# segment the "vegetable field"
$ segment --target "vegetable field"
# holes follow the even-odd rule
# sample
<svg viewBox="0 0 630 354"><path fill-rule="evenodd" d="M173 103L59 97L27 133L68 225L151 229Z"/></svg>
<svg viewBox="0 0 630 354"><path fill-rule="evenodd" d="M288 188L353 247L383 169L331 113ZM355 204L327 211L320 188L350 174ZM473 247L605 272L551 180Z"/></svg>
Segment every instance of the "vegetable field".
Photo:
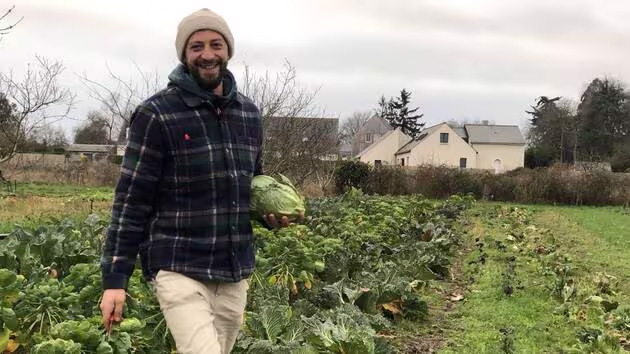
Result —
<svg viewBox="0 0 630 354"><path fill-rule="evenodd" d="M449 255L462 237L452 229L457 217L472 201L458 197L442 202L433 202L420 197L369 197L356 190L341 197L311 200L308 205L308 217L306 223L272 232L256 224L257 271L251 279L249 298L243 331L233 352L274 353L361 353L392 352L393 346L384 334L395 330L396 324L404 320L419 322L428 318L428 306L423 294L429 281L448 275ZM0 244L0 279L2 346L9 352L60 353L94 352L99 353L170 353L173 344L149 285L143 282L138 269L130 283L124 322L108 336L103 332L99 317L100 273L98 262L106 220L91 215L81 222L53 220L32 228L17 227Z"/></svg>
<svg viewBox="0 0 630 354"><path fill-rule="evenodd" d="M630 213L624 208L579 208L493 204L455 196L441 202L417 196L369 196L355 190L338 197L307 199L305 224L270 231L255 223L258 271L250 278L249 302L234 353L525 353L617 353L630 348ZM0 224L8 235L0 240L0 352L11 353L171 353L174 346L149 284L142 280L139 265L130 283L123 322L107 336L100 322L99 304L101 292L99 258L103 235L109 213L106 192L90 193L56 191L45 195L0 195ZM13 210L22 208L33 211L21 219ZM34 199L47 198L48 202L31 204ZM53 212L56 200L58 213Z"/></svg>

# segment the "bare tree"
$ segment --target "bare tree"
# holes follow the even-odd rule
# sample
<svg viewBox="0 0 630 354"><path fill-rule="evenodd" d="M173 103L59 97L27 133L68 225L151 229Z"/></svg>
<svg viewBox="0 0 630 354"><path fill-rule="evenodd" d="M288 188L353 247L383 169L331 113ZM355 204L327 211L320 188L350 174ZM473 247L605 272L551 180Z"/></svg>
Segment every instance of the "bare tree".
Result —
<svg viewBox="0 0 630 354"><path fill-rule="evenodd" d="M334 164L338 157L339 138L338 133L338 119L325 118L325 112L314 103L319 89L308 90L298 82L296 68L285 60L283 71L272 76L268 71L261 75L254 73L246 65L240 89L242 93L254 101L261 111L264 132L263 157L265 173L270 174L282 173L290 176L300 185L309 179L313 179L316 172L327 176L334 171ZM331 179L321 176L317 180L326 181Z"/></svg>
<svg viewBox="0 0 630 354"><path fill-rule="evenodd" d="M36 64L29 64L21 82L14 78L12 71L7 74L0 73L0 90L12 105L14 114L4 117L0 132L3 142L0 148L0 163L8 160L16 154L18 147L33 131L66 118L73 106L75 95L68 89L61 86L59 82L60 76L64 70L63 64L59 61L52 62L42 56L36 56Z"/></svg>
<svg viewBox="0 0 630 354"><path fill-rule="evenodd" d="M5 24L4 21L6 21L7 17L14 11L15 7L16 6L13 6L0 15L0 40L1 42L3 36L9 33L17 24L23 20L23 17L22 17L16 21L11 23L12 24Z"/></svg>
<svg viewBox="0 0 630 354"><path fill-rule="evenodd" d="M340 128L340 139L342 143L347 144L351 144L353 139L359 131L365 124L368 120L374 116L374 113L371 111L365 111L361 112L354 112L351 116L344 120Z"/></svg>
<svg viewBox="0 0 630 354"><path fill-rule="evenodd" d="M290 62L285 61L283 70L272 77L268 71L263 75L258 75L252 72L250 68L246 64L244 74L243 83L240 87L242 93L254 101L258 106L261 111L262 119L266 120L270 117L322 117L324 112L314 102L319 89L310 91L303 87L297 80L297 72L295 67Z"/></svg>
<svg viewBox="0 0 630 354"><path fill-rule="evenodd" d="M19 148L19 151L26 152L39 152L43 153L58 152L56 153L62 152L68 143L65 133L62 127L49 124L50 125L43 126L33 130L30 135L26 137L24 145Z"/></svg>
<svg viewBox="0 0 630 354"><path fill-rule="evenodd" d="M304 184L307 180L311 180L315 173L332 173L336 162L339 158L338 139L338 120L334 118L271 117L265 132L265 138L263 150L264 171L268 174L282 173L290 176L300 185Z"/></svg>
<svg viewBox="0 0 630 354"><path fill-rule="evenodd" d="M107 68L109 79L109 83L104 83L90 79L85 73L78 75L88 90L88 94L102 105L102 115L106 117L106 125L108 132L108 140L121 142L124 141L126 128L128 127L131 116L136 107L144 100L160 90L160 76L156 70L151 73L144 71L134 62L135 74L127 78L113 72L108 65Z"/></svg>

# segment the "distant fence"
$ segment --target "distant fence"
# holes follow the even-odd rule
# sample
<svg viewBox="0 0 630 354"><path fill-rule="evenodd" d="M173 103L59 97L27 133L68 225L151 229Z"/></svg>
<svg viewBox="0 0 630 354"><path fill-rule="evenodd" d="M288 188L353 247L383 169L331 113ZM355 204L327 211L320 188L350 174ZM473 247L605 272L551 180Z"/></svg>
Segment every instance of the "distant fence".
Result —
<svg viewBox="0 0 630 354"><path fill-rule="evenodd" d="M11 159L5 163L8 167L17 168L42 168L51 167L60 164L64 163L65 159L65 155L61 154L52 154L30 153L18 153Z"/></svg>

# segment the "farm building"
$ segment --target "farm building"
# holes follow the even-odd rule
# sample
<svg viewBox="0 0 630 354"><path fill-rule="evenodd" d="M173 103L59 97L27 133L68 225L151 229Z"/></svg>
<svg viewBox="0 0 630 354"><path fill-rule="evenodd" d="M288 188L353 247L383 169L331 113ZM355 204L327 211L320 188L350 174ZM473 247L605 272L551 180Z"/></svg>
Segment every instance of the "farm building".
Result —
<svg viewBox="0 0 630 354"><path fill-rule="evenodd" d="M124 152L124 145L112 145L90 144L71 144L65 149L66 155L66 160L73 161L80 161L82 157L90 161L99 161L112 156L121 156Z"/></svg>

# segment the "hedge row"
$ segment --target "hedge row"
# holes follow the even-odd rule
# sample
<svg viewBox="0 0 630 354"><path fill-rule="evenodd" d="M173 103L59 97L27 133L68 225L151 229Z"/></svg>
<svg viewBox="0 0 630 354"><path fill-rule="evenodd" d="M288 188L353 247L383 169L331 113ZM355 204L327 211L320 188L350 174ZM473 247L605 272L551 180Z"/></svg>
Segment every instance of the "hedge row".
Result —
<svg viewBox="0 0 630 354"><path fill-rule="evenodd" d="M373 167L360 162L349 161L342 164L336 172L335 181L337 192L342 192L351 187L361 188L366 193L387 195L420 194L435 198L443 198L456 194L471 194L480 199L528 203L539 203L581 205L630 205L630 173L615 173L597 170L587 171L578 171L566 166L559 166L535 169L526 169L522 168L502 174L497 174L487 171L430 166L411 167Z"/></svg>

